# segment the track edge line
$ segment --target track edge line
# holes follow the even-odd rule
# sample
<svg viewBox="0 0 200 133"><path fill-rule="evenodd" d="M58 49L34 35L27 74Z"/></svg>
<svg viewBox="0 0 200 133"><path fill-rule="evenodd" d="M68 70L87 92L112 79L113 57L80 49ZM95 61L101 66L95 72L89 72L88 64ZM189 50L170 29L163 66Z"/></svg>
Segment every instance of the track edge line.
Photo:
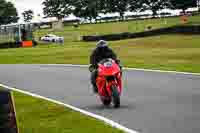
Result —
<svg viewBox="0 0 200 133"><path fill-rule="evenodd" d="M64 106L73 110L77 112L79 112L87 116L94 118L103 122L106 124L107 124L113 127L121 130L127 133L140 133L136 131L135 131L124 126L107 118L104 117L87 111L73 106L68 104L66 104L62 102L46 97L36 94L28 92L29 91L25 91L11 87L8 86L3 84L0 84L0 87L6 88L7 89L13 91L19 92L33 97L45 100L56 104Z"/></svg>
<svg viewBox="0 0 200 133"><path fill-rule="evenodd" d="M124 70L132 70L137 71L152 72L167 73L183 74L186 75L195 75L200 76L200 73L185 72L177 71L172 71L162 70L150 69L136 68L127 67L123 67ZM86 68L84 67L89 67L89 65L80 65L76 64L78 65L74 64L42 64L40 65L53 66L59 66L74 67L81 67Z"/></svg>

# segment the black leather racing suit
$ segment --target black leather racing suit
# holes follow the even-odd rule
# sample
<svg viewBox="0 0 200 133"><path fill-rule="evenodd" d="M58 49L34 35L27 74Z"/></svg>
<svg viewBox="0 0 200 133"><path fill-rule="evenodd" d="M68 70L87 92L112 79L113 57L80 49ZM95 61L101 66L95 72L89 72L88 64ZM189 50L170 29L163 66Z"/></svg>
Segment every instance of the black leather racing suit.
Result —
<svg viewBox="0 0 200 133"><path fill-rule="evenodd" d="M91 63L94 67L94 69L91 73L91 83L93 86L95 90L93 91L97 92L96 79L98 75L97 66L98 68L98 63L102 60L108 58L110 58L116 61L117 61L117 57L113 50L107 46L105 47L97 47L92 53L90 57L90 65Z"/></svg>

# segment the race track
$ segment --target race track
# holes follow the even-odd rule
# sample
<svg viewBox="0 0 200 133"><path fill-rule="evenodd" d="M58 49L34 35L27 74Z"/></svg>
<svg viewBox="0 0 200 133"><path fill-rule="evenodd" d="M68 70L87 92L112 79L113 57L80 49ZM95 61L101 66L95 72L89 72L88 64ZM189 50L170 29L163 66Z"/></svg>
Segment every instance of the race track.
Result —
<svg viewBox="0 0 200 133"><path fill-rule="evenodd" d="M60 101L105 117L113 120L131 129L133 129L142 133L200 133L200 76L170 73L148 72L132 70L124 71L124 89L121 101L122 104L120 109L104 108L96 97L92 92L89 82L89 73L87 68L74 67L47 65L0 65L0 83L13 87L34 93Z"/></svg>

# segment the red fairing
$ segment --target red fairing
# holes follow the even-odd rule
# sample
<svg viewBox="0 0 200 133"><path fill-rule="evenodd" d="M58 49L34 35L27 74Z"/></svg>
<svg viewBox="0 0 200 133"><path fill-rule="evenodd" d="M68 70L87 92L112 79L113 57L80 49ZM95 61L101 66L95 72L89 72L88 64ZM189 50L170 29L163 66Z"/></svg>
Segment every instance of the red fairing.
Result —
<svg viewBox="0 0 200 133"><path fill-rule="evenodd" d="M120 71L117 75L117 77L118 89L121 95L122 92L122 73Z"/></svg>
<svg viewBox="0 0 200 133"><path fill-rule="evenodd" d="M113 63L114 64L110 67L105 67L104 65L100 64L99 63L99 67L98 71L100 76L111 76L116 74L121 71L120 70L120 69L118 65L119 64Z"/></svg>
<svg viewBox="0 0 200 133"><path fill-rule="evenodd" d="M105 77L101 76L99 76L96 80L97 84L96 82L97 86L99 95L100 93L102 96L106 96L106 94L104 90L105 84L106 84L106 80Z"/></svg>
<svg viewBox="0 0 200 133"><path fill-rule="evenodd" d="M96 80L99 95L105 97L111 97L112 95L112 91L111 87L113 84L117 86L119 92L121 95L122 89L122 79L121 79L122 77L120 69L118 65L118 64L115 63L115 61L112 61L112 64L108 67L104 66L106 65L99 64L98 72L98 76ZM112 76L116 78L112 78L114 79L112 80L107 81L106 78L106 77L110 77L108 76Z"/></svg>

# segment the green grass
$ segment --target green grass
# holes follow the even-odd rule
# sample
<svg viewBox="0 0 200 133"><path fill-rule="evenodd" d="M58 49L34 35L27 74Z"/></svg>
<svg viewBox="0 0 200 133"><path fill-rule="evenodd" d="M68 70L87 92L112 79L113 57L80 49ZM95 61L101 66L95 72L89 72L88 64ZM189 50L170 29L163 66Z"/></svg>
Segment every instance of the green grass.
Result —
<svg viewBox="0 0 200 133"><path fill-rule="evenodd" d="M82 25L77 29L71 26L66 26L63 31L54 31L49 29L43 30L39 30L35 32L36 38L44 35L48 33L53 33L57 35L65 36L65 41L64 46L60 46L52 44L48 45L44 43L40 43L40 45L34 48L5 49L0 49L0 63L3 64L70 64L89 64L89 56L95 46L95 42L80 42L80 36L84 35L103 34L123 32L137 32L145 30L146 26L151 25L154 29L156 28L167 27L181 24L179 16L174 18L160 19L150 19L137 21L121 22L108 23L96 24L90 24ZM110 46L114 49L121 59L124 66L140 68L171 70L193 72L200 72L200 65L199 61L200 57L200 35L163 35L161 36L151 37L118 41L110 42ZM195 24L200 24L200 16L193 16L189 18L188 25Z"/></svg>
<svg viewBox="0 0 200 133"><path fill-rule="evenodd" d="M197 23L199 26L200 22L200 16L198 15L190 17L189 16L188 23L189 24L191 25L192 24L196 25Z"/></svg>
<svg viewBox="0 0 200 133"><path fill-rule="evenodd" d="M174 17L172 18L151 19L141 20L136 21L118 22L104 23L94 24L90 24L80 25L80 27L79 28L75 28L72 26L65 26L62 31L55 31L50 29L42 30L37 30L39 31L35 32L35 36L37 39L42 36L43 36L48 33L56 34L57 35L63 36L65 37L65 41L71 42L72 41L76 41L80 40L80 37L84 35L98 35L114 33L129 32L139 32L144 31L147 27L148 26L152 26L153 29L157 29L165 27L168 27L181 24L180 17ZM200 24L200 16L190 16L189 19L188 24Z"/></svg>
<svg viewBox="0 0 200 133"><path fill-rule="evenodd" d="M200 60L200 35L164 35L162 36L150 37L144 38L119 41L110 42L110 45L118 55L122 62L124 66L140 68L156 69L169 70L183 71L190 72L200 72ZM90 43L82 42L66 42L64 46L52 45L41 45L34 48L7 49L0 50L0 63L5 64L51 64L89 64L89 56L95 46L95 42Z"/></svg>
<svg viewBox="0 0 200 133"><path fill-rule="evenodd" d="M98 120L83 115L77 112L75 112L69 109L53 103L39 99L28 96L20 93L14 92L14 96L16 105L16 109L18 124L18 126L20 133L95 133L102 133L102 131L105 133L122 133L122 131L113 128L109 126L104 124L103 122L97 121Z"/></svg>

